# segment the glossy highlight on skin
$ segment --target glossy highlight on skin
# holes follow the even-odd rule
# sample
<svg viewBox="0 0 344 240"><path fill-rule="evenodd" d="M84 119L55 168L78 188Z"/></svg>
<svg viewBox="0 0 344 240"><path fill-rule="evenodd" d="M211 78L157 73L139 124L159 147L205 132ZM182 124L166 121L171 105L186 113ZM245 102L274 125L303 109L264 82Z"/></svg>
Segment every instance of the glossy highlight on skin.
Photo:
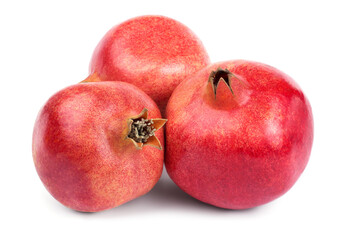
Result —
<svg viewBox="0 0 344 240"><path fill-rule="evenodd" d="M209 58L203 45L196 35L188 28L184 25L177 21L163 16L143 16L130 19L112 28L102 39L99 43L94 52L90 64L90 74L97 73L102 81L124 81L135 85L148 94L158 105L163 114L168 100L172 92L179 83L193 73L208 65L210 62Z"/></svg>
<svg viewBox="0 0 344 240"><path fill-rule="evenodd" d="M39 113L34 127L32 148L34 161L37 172L44 185L51 194L55 198L64 205L77 211L90 212L96 212L115 207L140 196L151 190L161 176L163 164L164 151L151 146L144 146L139 150L128 137L128 119L139 115L146 107L149 119L160 119L161 115L159 109L152 99L141 90L130 84L122 82L93 82L91 83L81 83L66 88L53 95L43 107ZM164 144L163 130L155 131L155 135L163 147Z"/></svg>
<svg viewBox="0 0 344 240"><path fill-rule="evenodd" d="M313 139L313 119L310 104L298 85L289 76L270 66L260 63L240 60L212 64L181 83L173 93L168 103L166 114L169 120L166 127L166 150L165 162L167 171L172 180L185 192L202 201L218 207L232 209L243 209L255 207L269 202L284 194L292 187L306 166L310 155ZM223 81L219 81L216 98L212 87L208 81L210 73L220 68L228 70L236 76L231 78L232 93Z"/></svg>

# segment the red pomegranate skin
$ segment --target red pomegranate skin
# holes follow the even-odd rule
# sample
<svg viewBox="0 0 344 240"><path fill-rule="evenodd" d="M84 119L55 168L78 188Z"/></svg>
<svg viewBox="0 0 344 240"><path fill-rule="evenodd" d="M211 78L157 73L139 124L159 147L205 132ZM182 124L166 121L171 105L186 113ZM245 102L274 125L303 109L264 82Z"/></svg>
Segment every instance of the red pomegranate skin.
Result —
<svg viewBox="0 0 344 240"><path fill-rule="evenodd" d="M149 118L160 118L160 112L153 100L141 90L131 84L120 82L98 82L77 84L63 89L50 98L39 113L34 127L32 148L35 167L40 178L48 191L62 204L77 211L90 212L96 212L115 207L140 196L150 191L160 177L162 172L164 153L156 148L145 145L141 150L136 149L131 140L125 139L128 133L128 119L139 114L145 108L149 109ZM157 131L156 136L163 145L163 131Z"/></svg>
<svg viewBox="0 0 344 240"><path fill-rule="evenodd" d="M97 73L102 81L124 81L135 85L148 94L158 105L162 112L164 112L167 102L172 92L179 83L193 73L208 65L210 62L208 55L203 45L196 35L189 28L177 21L163 16L152 16L148 15L130 19L114 27L109 31L106 34L99 43L94 52L90 64L90 74Z"/></svg>
<svg viewBox="0 0 344 240"><path fill-rule="evenodd" d="M310 155L313 138L313 118L310 104L298 85L289 76L270 66L260 63L241 60L235 60L213 64L184 81L174 90L167 107L167 116L169 120L166 127L166 153L165 160L167 172L173 181L184 191L195 198L212 205L223 208L232 209L247 209L267 203L281 196L291 188L305 168ZM219 67L228 70L236 76L231 81L232 93L222 80L218 86L216 99L211 85L208 81L211 71L216 71Z"/></svg>

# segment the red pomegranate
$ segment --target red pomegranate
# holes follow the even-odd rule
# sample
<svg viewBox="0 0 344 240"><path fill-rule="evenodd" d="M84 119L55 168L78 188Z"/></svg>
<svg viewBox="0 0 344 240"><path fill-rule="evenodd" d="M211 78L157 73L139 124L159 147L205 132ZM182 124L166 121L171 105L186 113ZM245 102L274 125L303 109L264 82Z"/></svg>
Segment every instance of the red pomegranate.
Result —
<svg viewBox="0 0 344 240"><path fill-rule="evenodd" d="M159 16L141 16L126 21L112 28L103 38L95 49L90 65L90 74L96 73L102 81L124 81L135 85L140 88L145 92L156 102L160 109L164 112L168 100L172 92L179 83L193 73L199 70L209 64L209 58L201 42L191 30L179 22L170 18Z"/></svg>
<svg viewBox="0 0 344 240"><path fill-rule="evenodd" d="M40 178L49 192L59 201L66 206L79 211L90 212L95 212L115 207L146 193L153 187L160 177L162 172L164 153L159 150L164 143L163 132L157 130L167 121L162 119L158 108L152 99L141 90L131 84L120 82L99 82L97 83L86 83L74 85L61 90L50 98L39 113L34 127L32 148L35 167Z"/></svg>
<svg viewBox="0 0 344 240"><path fill-rule="evenodd" d="M270 66L260 63L241 60L213 64L182 82L175 90L169 100L166 113L169 121L166 127L166 156L165 161L168 174L177 185L188 194L206 203L223 208L234 209L243 209L255 207L269 202L284 194L291 188L305 168L310 155L313 138L313 118L310 104L298 85L289 76Z"/></svg>

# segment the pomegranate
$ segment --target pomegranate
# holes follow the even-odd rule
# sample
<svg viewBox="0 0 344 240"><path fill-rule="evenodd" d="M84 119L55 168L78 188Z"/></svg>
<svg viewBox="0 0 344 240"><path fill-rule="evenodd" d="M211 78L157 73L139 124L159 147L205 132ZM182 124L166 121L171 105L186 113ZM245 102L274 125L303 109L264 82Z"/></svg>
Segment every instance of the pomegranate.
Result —
<svg viewBox="0 0 344 240"><path fill-rule="evenodd" d="M35 167L40 178L47 189L56 199L69 208L85 212L95 212L115 207L140 196L151 190L160 177L162 172L164 153L159 150L164 143L163 132L159 130L166 121L162 119L158 108L152 99L141 90L131 84L120 82L96 82L77 84L63 89L50 98L39 113L34 127L32 148Z"/></svg>
<svg viewBox="0 0 344 240"><path fill-rule="evenodd" d="M243 209L255 207L269 202L284 194L291 188L305 168L310 155L313 138L313 118L310 104L298 85L289 76L270 66L260 63L240 60L216 63L200 71L184 81L175 89L168 103L166 113L169 120L166 127L166 155L165 160L167 172L173 181L183 190L195 198L212 205L223 208L234 209Z"/></svg>
<svg viewBox="0 0 344 240"><path fill-rule="evenodd" d="M167 102L172 92L179 83L189 75L199 70L209 64L209 58L201 42L191 30L179 22L163 16L141 16L126 21L112 28L103 38L99 43L94 52L90 64L90 74L97 73L101 81L124 81L136 85L148 94L157 104L163 113L164 112Z"/></svg>

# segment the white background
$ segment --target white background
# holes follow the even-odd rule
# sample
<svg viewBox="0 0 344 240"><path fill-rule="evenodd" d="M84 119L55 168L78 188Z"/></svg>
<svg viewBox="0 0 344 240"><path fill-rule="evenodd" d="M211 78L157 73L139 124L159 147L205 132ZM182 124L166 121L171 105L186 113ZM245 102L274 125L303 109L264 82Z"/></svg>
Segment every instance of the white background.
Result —
<svg viewBox="0 0 344 240"><path fill-rule="evenodd" d="M30 1L0 1L0 102L1 106L0 129L1 162L0 167L0 208L1 224L0 239L315 239L344 239L344 199L343 195L344 171L344 116L344 7L340 5L342 1L215 1L148 1ZM193 30L203 42L213 62L234 59L245 59L258 61L273 65L293 77L300 85L310 100L313 110L315 126L315 137L310 161L305 171L293 188L282 197L266 205L249 210L239 211L224 210L204 204L190 197L177 188L165 173L154 189L147 195L114 209L94 214L79 213L66 208L50 196L41 183L35 170L31 155L31 137L35 119L40 108L51 95L64 87L78 82L87 77L89 60L96 44L111 27L129 18L147 14L160 14L179 20Z"/></svg>

